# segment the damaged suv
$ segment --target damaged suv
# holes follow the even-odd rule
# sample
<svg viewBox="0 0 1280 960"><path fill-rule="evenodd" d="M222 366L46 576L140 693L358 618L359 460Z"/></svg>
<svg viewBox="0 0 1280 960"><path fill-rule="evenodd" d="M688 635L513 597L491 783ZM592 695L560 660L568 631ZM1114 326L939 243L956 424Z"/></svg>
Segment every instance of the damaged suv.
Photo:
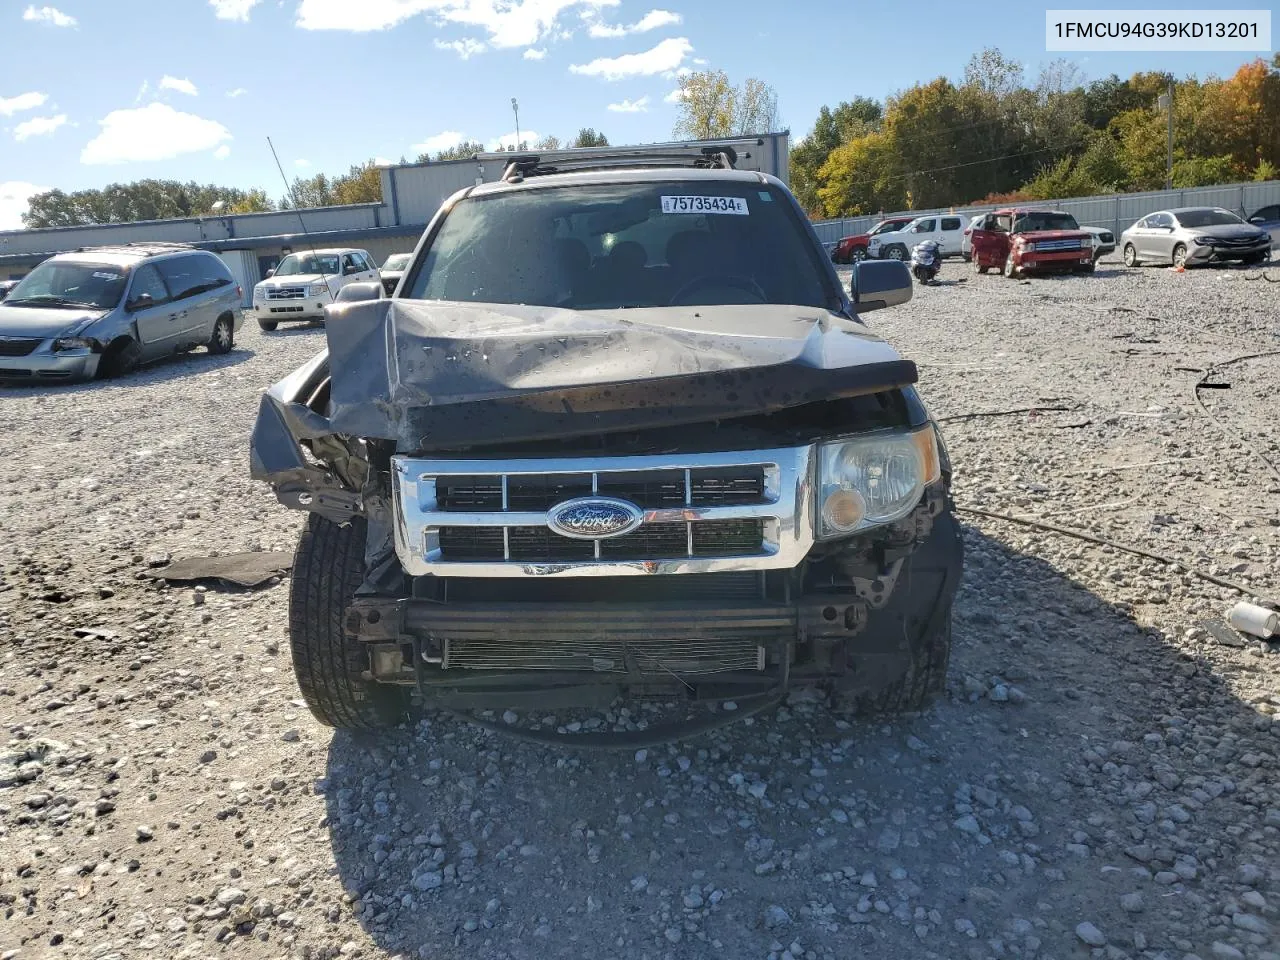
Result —
<svg viewBox="0 0 1280 960"><path fill-rule="evenodd" d="M853 707L875 712L918 708L943 687L962 552L949 494L951 468L940 435L915 389L916 367L864 326L857 313L907 301L912 280L901 262L862 263L846 294L815 233L782 181L735 168L730 147L654 157L515 158L499 182L467 187L434 215L393 298L373 284L345 289L326 326L327 349L264 395L252 440L252 475L271 484L283 505L311 512L297 549L291 589L290 630L295 672L305 699L318 720L337 727L370 728L395 723L413 706L456 711L605 706L621 698L734 703L726 710L673 726L684 733L767 709L799 683L831 686Z"/></svg>

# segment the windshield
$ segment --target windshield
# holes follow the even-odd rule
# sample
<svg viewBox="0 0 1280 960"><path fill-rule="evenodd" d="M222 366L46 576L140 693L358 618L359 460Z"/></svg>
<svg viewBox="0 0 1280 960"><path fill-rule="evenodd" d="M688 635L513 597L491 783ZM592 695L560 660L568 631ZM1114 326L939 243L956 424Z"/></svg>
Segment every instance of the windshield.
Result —
<svg viewBox="0 0 1280 960"><path fill-rule="evenodd" d="M335 254L291 254L283 259L276 268L274 276L305 275L336 275L340 273L339 256Z"/></svg>
<svg viewBox="0 0 1280 960"><path fill-rule="evenodd" d="M680 305L783 304L822 307L839 301L823 269L822 250L810 239L786 194L768 185L737 181L692 181L539 188L471 198L458 203L437 233L409 296L416 299L539 305L578 309L610 309Z"/></svg>
<svg viewBox="0 0 1280 960"><path fill-rule="evenodd" d="M126 268L116 265L48 260L38 266L18 283L3 302L5 306L57 307L111 309L118 305L125 289L128 272Z"/></svg>
<svg viewBox="0 0 1280 960"><path fill-rule="evenodd" d="M1243 223L1240 218L1224 209L1204 209L1178 212L1175 217L1183 227L1193 228L1224 225L1237 225Z"/></svg>
<svg viewBox="0 0 1280 960"><path fill-rule="evenodd" d="M887 232L893 232L906 225L909 221L882 221L869 231L869 236L875 236Z"/></svg>
<svg viewBox="0 0 1280 960"><path fill-rule="evenodd" d="M390 271L400 271L405 269L411 258L412 254L397 254L389 257L383 265L382 269Z"/></svg>
<svg viewBox="0 0 1280 960"><path fill-rule="evenodd" d="M1012 231L1018 233L1038 231L1069 230L1078 230L1079 226L1075 218L1071 214L1056 212L1032 212L1016 216Z"/></svg>

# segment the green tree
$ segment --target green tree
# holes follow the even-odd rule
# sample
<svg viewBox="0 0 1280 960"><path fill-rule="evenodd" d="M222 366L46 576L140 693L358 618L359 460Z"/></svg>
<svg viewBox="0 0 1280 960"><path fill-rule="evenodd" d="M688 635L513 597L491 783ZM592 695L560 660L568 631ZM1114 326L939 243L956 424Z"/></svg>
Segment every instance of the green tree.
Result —
<svg viewBox="0 0 1280 960"><path fill-rule="evenodd" d="M426 153L419 154L416 160L417 163L436 162L467 159L471 159L475 154L485 152L485 145L478 141L469 141L465 140L455 146L437 152L434 157Z"/></svg>
<svg viewBox="0 0 1280 960"><path fill-rule="evenodd" d="M859 96L850 101L841 102L834 110L824 105L820 110L812 131L792 148L790 156L790 176L792 189L804 209L811 213L817 212L821 204L818 194L819 182L818 173L834 149L859 137L878 130L883 117L883 106L879 101Z"/></svg>
<svg viewBox="0 0 1280 960"><path fill-rule="evenodd" d="M580 129L574 140L570 145L571 148L584 148L609 146L608 138L601 132L597 132L594 128L586 127Z"/></svg>
<svg viewBox="0 0 1280 960"><path fill-rule="evenodd" d="M33 196L23 217L24 226L32 228L132 222L162 219L207 216L217 213L252 212L274 209L264 192L170 180L145 179L130 183L112 183L103 188L66 192L56 189ZM223 206L217 211L213 208L219 203Z"/></svg>
<svg viewBox="0 0 1280 960"><path fill-rule="evenodd" d="M532 145L534 150L543 151L556 151L561 149L561 141L557 137L550 135L546 135Z"/></svg>

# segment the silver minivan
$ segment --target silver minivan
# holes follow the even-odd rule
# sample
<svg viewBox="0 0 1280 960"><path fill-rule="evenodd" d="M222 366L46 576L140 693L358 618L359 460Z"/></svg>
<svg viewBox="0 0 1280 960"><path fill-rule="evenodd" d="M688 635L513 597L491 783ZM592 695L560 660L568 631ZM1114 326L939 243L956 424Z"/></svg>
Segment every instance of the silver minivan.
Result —
<svg viewBox="0 0 1280 960"><path fill-rule="evenodd" d="M233 348L235 335L243 323L242 290L225 264L213 253L178 244L146 244L93 248L54 256L38 265L0 303L0 380L70 380L123 375L144 363L203 346L214 354L225 354Z"/></svg>

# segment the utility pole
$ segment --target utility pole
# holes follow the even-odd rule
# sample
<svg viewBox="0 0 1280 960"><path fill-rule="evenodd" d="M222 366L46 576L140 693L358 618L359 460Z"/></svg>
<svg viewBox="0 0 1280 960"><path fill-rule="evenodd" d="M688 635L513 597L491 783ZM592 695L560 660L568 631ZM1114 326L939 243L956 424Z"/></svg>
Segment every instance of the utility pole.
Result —
<svg viewBox="0 0 1280 960"><path fill-rule="evenodd" d="M521 149L520 144L520 137L518 113L518 104L517 99L513 97L511 100L511 104L515 118L516 137L514 147L518 151Z"/></svg>
<svg viewBox="0 0 1280 960"><path fill-rule="evenodd" d="M1172 190L1173 142L1173 96L1174 88L1173 81L1169 80L1166 94L1159 96L1158 104L1167 110L1167 161L1165 190Z"/></svg>

